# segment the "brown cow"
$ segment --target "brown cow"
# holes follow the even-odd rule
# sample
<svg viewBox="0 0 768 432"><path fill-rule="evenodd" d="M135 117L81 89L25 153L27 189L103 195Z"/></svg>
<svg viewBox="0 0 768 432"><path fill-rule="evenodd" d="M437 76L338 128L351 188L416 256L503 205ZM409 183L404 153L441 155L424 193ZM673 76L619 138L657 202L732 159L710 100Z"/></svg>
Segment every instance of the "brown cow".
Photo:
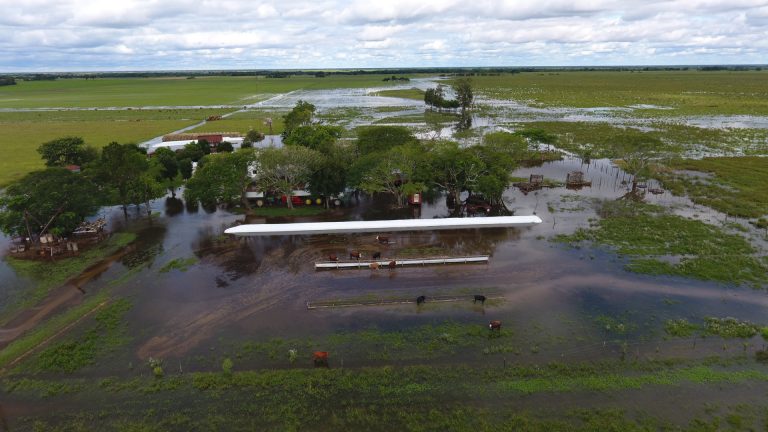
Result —
<svg viewBox="0 0 768 432"><path fill-rule="evenodd" d="M491 320L489 324L489 328L491 331L496 330L500 332L502 323L500 320Z"/></svg>
<svg viewBox="0 0 768 432"><path fill-rule="evenodd" d="M328 257L329 261L333 261L335 262L339 260L337 255L335 254L330 254Z"/></svg>
<svg viewBox="0 0 768 432"><path fill-rule="evenodd" d="M350 259L356 259L358 260L362 258L363 256L363 254L359 251L351 251L349 255L350 257Z"/></svg>
<svg viewBox="0 0 768 432"><path fill-rule="evenodd" d="M395 269L397 264L396 261L393 260L388 263L388 267L391 269Z"/></svg>
<svg viewBox="0 0 768 432"><path fill-rule="evenodd" d="M388 236L384 236L378 235L377 237L376 235L376 240L381 244L388 244L389 242L389 238Z"/></svg>
<svg viewBox="0 0 768 432"><path fill-rule="evenodd" d="M313 353L313 360L314 364L316 367L321 366L327 367L328 365L328 352L322 351L317 351Z"/></svg>

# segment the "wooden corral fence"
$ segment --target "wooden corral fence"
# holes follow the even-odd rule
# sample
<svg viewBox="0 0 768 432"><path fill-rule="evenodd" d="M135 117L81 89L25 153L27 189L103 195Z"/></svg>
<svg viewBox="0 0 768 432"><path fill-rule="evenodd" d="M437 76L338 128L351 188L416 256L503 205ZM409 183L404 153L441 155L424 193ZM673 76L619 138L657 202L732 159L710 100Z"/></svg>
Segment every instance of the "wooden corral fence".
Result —
<svg viewBox="0 0 768 432"><path fill-rule="evenodd" d="M544 187L544 176L539 174L531 174L528 182L523 182L513 183L513 186L517 187L525 194L529 193L529 192L541 189Z"/></svg>
<svg viewBox="0 0 768 432"><path fill-rule="evenodd" d="M365 306L384 306L389 305L412 304L417 303L417 298L412 298L408 299L402 298L397 299L338 299L320 300L306 303L307 310L334 308L358 307ZM431 303L464 302L470 303L473 299L473 295L455 296L426 296L425 304ZM494 300L503 300L504 296L488 296L485 301Z"/></svg>
<svg viewBox="0 0 768 432"><path fill-rule="evenodd" d="M364 260L348 261L324 261L315 263L315 270L346 269L367 269L390 268L409 266L444 265L445 264L471 264L488 263L490 258L487 254L482 256L427 258L401 259Z"/></svg>

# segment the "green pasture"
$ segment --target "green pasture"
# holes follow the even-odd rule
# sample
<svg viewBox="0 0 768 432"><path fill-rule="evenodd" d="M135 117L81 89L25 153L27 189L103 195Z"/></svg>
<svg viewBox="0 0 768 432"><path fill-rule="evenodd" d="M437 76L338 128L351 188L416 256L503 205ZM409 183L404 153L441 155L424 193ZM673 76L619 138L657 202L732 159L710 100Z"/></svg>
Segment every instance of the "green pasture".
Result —
<svg viewBox="0 0 768 432"><path fill-rule="evenodd" d="M43 168L44 164L36 150L42 143L65 136L81 136L87 144L100 148L113 141L125 143L130 142L139 142L180 129L200 121L213 114L222 114L223 110L137 110L93 111L80 111L26 112L0 113L0 147L4 155L0 160L0 186L7 184L33 170Z"/></svg>
<svg viewBox="0 0 768 432"><path fill-rule="evenodd" d="M625 107L635 105L652 105L672 109L639 109L636 115L647 117L661 117L681 115L768 115L768 71L719 71L715 72L695 71L576 71L572 72L527 72L494 76L481 76L471 78L477 94L493 98L515 100L535 106L604 107Z"/></svg>
<svg viewBox="0 0 768 432"><path fill-rule="evenodd" d="M401 98L417 100L424 100L424 96L425 92L417 88L412 88L410 89L384 90L374 93L375 96L388 97Z"/></svg>
<svg viewBox="0 0 768 432"><path fill-rule="evenodd" d="M120 107L226 105L252 104L267 99L273 95L298 90L315 90L339 88L352 88L387 85L382 82L383 75L347 75L319 78L304 76L295 76L287 78L245 77L198 77L190 80L184 77L136 78L60 79L53 81L20 81L18 85L0 87L0 108L82 107Z"/></svg>
<svg viewBox="0 0 768 432"><path fill-rule="evenodd" d="M272 134L279 134L283 132L284 128L283 117L286 113L280 112L271 112L256 110L251 110L236 113L221 120L208 122L192 130L192 132L239 132L244 134L251 130L256 130L265 134L269 134L269 128L264 121L268 118L272 118Z"/></svg>

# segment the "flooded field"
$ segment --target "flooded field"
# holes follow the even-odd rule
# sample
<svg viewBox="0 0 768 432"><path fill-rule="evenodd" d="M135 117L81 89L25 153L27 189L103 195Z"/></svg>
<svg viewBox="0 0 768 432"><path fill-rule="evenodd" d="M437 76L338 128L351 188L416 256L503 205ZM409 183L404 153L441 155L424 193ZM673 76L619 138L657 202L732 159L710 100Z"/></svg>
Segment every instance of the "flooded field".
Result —
<svg viewBox="0 0 768 432"><path fill-rule="evenodd" d="M384 246L372 234L231 238L222 232L237 223L258 223L448 217L445 196L429 196L423 207L394 210L386 197L352 199L349 205L312 218L250 218L220 210L210 213L170 196L153 202L151 219L135 213L126 221L119 209L103 209L112 230L137 233L136 242L57 289L32 309L20 313L0 328L0 347L51 316L103 292L131 303L120 323L120 341L70 374L44 368L45 346L9 371L0 410L2 422L28 430L37 419L79 421L70 414L83 411L85 424L100 424L93 413L102 408L107 412L126 402L123 413L143 413L164 396L146 390L147 400L128 393L101 394L114 382L152 379L148 362L161 359L167 384L195 372L221 371L223 360L232 359L236 371L266 370L276 374L312 374L312 351L329 351L331 372L396 367L468 368L468 380L474 379L473 372L561 364L565 371L587 362L634 376L647 372L642 365L667 362L693 368L719 364L726 370L765 374L765 367L753 360L766 346L760 335L741 339L702 336L674 337L664 330L666 321L684 319L697 323L707 317L731 317L765 326L768 297L764 289L671 276L645 275L626 271L627 258L603 247L573 248L554 239L561 234L570 234L597 219L597 202L617 200L628 193L630 177L607 159L584 160L569 154L561 160L517 169L513 176L526 178L535 173L561 183L571 171L583 171L591 186L575 190L559 186L526 193L510 187L503 197L515 215L539 215L544 223L532 228L395 233ZM649 413L679 426L733 405L761 407L768 384L762 379L701 381L668 377L642 386L525 393L496 397L475 389L464 395L447 393L429 398L430 404L461 403L464 396L481 410L508 409L542 414L585 408ZM349 107L360 109L367 120L352 120L349 125L423 112L421 101L370 96L377 88L294 92L259 104L259 108L288 109L301 99L318 105L321 111ZM450 265L386 269L315 271L313 264L335 254L345 258L353 249L369 256L379 251L383 258L490 255L489 264ZM494 131L506 123L522 121L522 111L538 120L631 122L632 107L606 110L521 109L518 102L483 101L501 107L501 116L476 118L475 127ZM735 223L744 229L738 231L764 252L767 238L746 222L665 192L645 195L646 202L671 209L672 213L720 227ZM178 400L161 405L162 413L208 408L221 413L245 389L237 387L210 397L182 389ZM16 294L34 285L2 261L0 265L0 307L9 308ZM764 118L704 117L685 121L703 127L767 128ZM24 379L64 383L74 390L39 398L23 389ZM48 342L48 346L86 336L93 319L88 319ZM336 301L357 302L358 306L309 310L307 303ZM402 88L429 88L434 80L415 80ZM410 303L383 306L367 305L378 300L399 300ZM500 320L503 328L496 335L487 328L490 320ZM430 297L453 297L451 302L430 302ZM485 304L473 302L475 294L489 297ZM0 236L0 250L6 251L8 239ZM392 112L375 110L387 106L403 108ZM164 425L163 429L184 430L185 426ZM425 304L416 305L417 296L426 296ZM653 179L645 187L662 188ZM498 376L499 385L512 379ZM99 381L97 391L88 385ZM441 134L453 133L448 125Z"/></svg>

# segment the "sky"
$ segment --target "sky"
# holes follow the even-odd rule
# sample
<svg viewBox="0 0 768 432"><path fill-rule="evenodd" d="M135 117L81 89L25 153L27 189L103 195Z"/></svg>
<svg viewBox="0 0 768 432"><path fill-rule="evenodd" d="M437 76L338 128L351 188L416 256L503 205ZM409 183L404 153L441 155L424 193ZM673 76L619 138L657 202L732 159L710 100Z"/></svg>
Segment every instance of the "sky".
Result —
<svg viewBox="0 0 768 432"><path fill-rule="evenodd" d="M0 72L231 69L273 69L504 66L665 65L702 64L768 64L768 0L650 0L640 1L586 0L286 0L276 1L214 0L0 0Z"/></svg>

